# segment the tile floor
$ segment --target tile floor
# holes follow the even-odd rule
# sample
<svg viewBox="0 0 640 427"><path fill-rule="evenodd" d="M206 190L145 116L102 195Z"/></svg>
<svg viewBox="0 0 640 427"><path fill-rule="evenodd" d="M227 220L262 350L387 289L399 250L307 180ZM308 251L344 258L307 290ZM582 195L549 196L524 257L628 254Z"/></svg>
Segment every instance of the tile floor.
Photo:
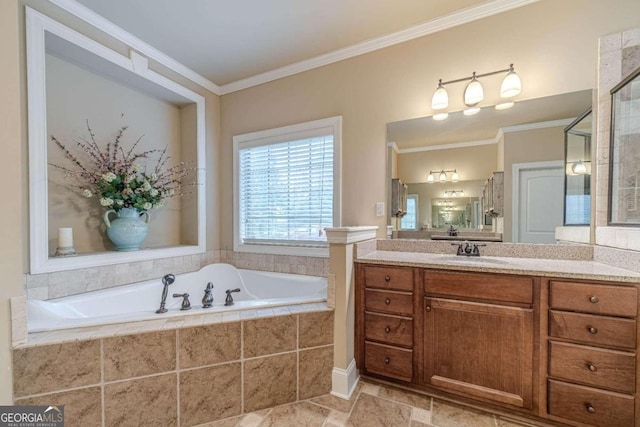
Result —
<svg viewBox="0 0 640 427"><path fill-rule="evenodd" d="M405 427L522 427L527 425L461 406L445 402L425 396L361 380L356 391L349 401L326 395L247 414L204 424L198 427Z"/></svg>

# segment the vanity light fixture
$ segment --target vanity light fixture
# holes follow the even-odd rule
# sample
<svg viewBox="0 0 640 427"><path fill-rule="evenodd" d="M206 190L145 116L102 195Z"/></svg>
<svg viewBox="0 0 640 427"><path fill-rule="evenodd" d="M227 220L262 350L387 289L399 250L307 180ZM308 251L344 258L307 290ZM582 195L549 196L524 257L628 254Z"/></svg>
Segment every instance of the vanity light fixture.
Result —
<svg viewBox="0 0 640 427"><path fill-rule="evenodd" d="M451 178L451 182L459 182L459 175L456 168L452 170L441 170L440 172L436 171L435 172L430 170L427 179L427 183L431 184L436 181L435 175L438 172L438 181L441 182L447 182L448 177L446 173L452 173Z"/></svg>
<svg viewBox="0 0 640 427"><path fill-rule="evenodd" d="M522 86L521 79L515 71L512 63L509 68L481 74L478 74L474 71L471 76L443 82L441 78L432 97L432 110L445 110L449 104L449 98L445 85L462 82L468 82L463 95L464 104L468 107L462 112L468 116L478 113L481 109L476 105L484 100L484 92L482 83L477 79L499 74L507 73L502 82L499 95L503 98L512 98L521 93ZM512 100L495 105L496 110L503 110L513 107L514 103ZM440 111L432 116L434 120L444 120L449 116L446 112Z"/></svg>
<svg viewBox="0 0 640 427"><path fill-rule="evenodd" d="M587 167L585 163L581 160L579 160L571 166L571 169L574 174L579 175L583 175L587 174Z"/></svg>
<svg viewBox="0 0 640 427"><path fill-rule="evenodd" d="M462 190L452 190L448 191L444 191L444 197L464 197L464 191Z"/></svg>

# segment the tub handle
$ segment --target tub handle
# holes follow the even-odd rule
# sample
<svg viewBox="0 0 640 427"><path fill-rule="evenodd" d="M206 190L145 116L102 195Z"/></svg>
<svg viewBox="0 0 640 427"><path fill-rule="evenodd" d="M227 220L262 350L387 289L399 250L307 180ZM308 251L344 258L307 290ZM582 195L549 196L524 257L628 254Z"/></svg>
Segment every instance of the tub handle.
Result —
<svg viewBox="0 0 640 427"><path fill-rule="evenodd" d="M173 296L175 298L183 298L183 299L180 310L184 311L186 310L190 310L191 306L188 293L181 294L177 293L174 293Z"/></svg>
<svg viewBox="0 0 640 427"><path fill-rule="evenodd" d="M232 293L239 292L242 290L239 288L237 288L232 290L228 290L224 291L226 292L225 306L230 306L234 304Z"/></svg>

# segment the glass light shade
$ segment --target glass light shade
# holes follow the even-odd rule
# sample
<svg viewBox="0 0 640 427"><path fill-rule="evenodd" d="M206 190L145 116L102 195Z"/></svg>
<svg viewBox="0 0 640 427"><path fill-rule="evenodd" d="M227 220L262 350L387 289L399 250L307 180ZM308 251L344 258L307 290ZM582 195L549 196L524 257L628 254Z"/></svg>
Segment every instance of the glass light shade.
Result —
<svg viewBox="0 0 640 427"><path fill-rule="evenodd" d="M571 168L572 172L579 175L583 175L587 173L587 169L585 163L584 165L583 161L579 161L575 163L574 163Z"/></svg>
<svg viewBox="0 0 640 427"><path fill-rule="evenodd" d="M430 172L428 176L427 177L427 183L433 183L435 182L435 178L433 174L433 173Z"/></svg>
<svg viewBox="0 0 640 427"><path fill-rule="evenodd" d="M459 193L459 196L462 197L464 196L464 192L462 189Z"/></svg>
<svg viewBox="0 0 640 427"><path fill-rule="evenodd" d="M452 175L452 179L451 177L452 182L458 182L459 180L459 176L457 172L458 171L454 171Z"/></svg>
<svg viewBox="0 0 640 427"><path fill-rule="evenodd" d="M505 110L513 107L515 103L513 102L504 102L506 103L502 103L495 105L495 109L498 110Z"/></svg>
<svg viewBox="0 0 640 427"><path fill-rule="evenodd" d="M476 114L480 111L480 108L478 107L471 107L473 108L468 108L462 111L465 116L470 116Z"/></svg>
<svg viewBox="0 0 640 427"><path fill-rule="evenodd" d="M502 82L501 87L500 93L501 97L506 98L513 97L521 93L521 81L519 77L516 72L511 69Z"/></svg>
<svg viewBox="0 0 640 427"><path fill-rule="evenodd" d="M444 112L446 113L442 113L434 114L433 117L434 120L439 121L444 120L448 118L448 113Z"/></svg>
<svg viewBox="0 0 640 427"><path fill-rule="evenodd" d="M471 81L465 89L464 94L464 103L468 106L472 106L482 101L484 98L483 88L480 82L476 79L474 75Z"/></svg>
<svg viewBox="0 0 640 427"><path fill-rule="evenodd" d="M439 175L439 181L442 182L446 182L447 178L447 176L445 172L443 170Z"/></svg>
<svg viewBox="0 0 640 427"><path fill-rule="evenodd" d="M436 90L433 95L432 100L432 109L437 110L444 109L448 107L448 94L445 88L440 84Z"/></svg>

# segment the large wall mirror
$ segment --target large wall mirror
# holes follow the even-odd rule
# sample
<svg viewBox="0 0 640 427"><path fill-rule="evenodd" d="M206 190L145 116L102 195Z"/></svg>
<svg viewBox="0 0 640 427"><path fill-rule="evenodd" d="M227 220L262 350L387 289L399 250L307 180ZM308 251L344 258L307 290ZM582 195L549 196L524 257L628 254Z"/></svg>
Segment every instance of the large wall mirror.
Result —
<svg viewBox="0 0 640 427"><path fill-rule="evenodd" d="M555 243L554 228L563 225L564 171L564 129L592 104L592 90L576 92L517 102L511 109L500 111L488 106L473 116L464 116L461 112L451 113L445 121L436 121L430 116L387 124L388 178L398 178L407 185L407 200L415 204L415 209L400 219L389 217L389 224L399 231L396 236L410 238L440 238L452 225L459 231L459 237L467 236L510 242ZM500 198L500 208L491 212L492 198ZM499 171L499 186L489 184ZM430 171L434 175L433 183L428 183ZM440 182L440 174L446 175Z"/></svg>
<svg viewBox="0 0 640 427"><path fill-rule="evenodd" d="M32 274L201 253L205 251L204 126L204 97L148 68L147 59L133 50L128 58L116 52L34 10L27 8L27 51L29 119L30 215L30 261ZM119 141L119 151L137 153L152 152L148 157L138 159L139 167L147 169L149 175L154 169L161 150L166 150L163 170L183 164L192 171L182 179L185 186L182 197L167 197L165 205L150 209L149 232L139 250L128 252L117 251L115 246L106 236L106 226L103 217L107 209L97 195L83 197L80 182L55 166L63 165L77 170L78 165L69 164L64 152L51 140L52 135L86 166L87 152L81 147L94 140L103 151L109 141L114 143L118 130L127 127ZM74 246L78 255L66 257L54 256L59 243L59 229L72 229Z"/></svg>

